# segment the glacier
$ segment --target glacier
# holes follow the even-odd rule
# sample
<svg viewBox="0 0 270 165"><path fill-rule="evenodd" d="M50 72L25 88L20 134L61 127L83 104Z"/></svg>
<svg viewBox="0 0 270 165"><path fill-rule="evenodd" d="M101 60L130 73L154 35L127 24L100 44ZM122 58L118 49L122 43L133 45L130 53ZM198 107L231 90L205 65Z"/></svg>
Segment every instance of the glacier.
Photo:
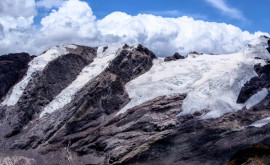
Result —
<svg viewBox="0 0 270 165"><path fill-rule="evenodd" d="M270 55L266 49L268 39L261 37L250 43L239 52L234 54L216 55L202 54L204 55L190 54L185 59L174 61L164 62L163 58L156 59L152 68L148 72L129 82L125 86L126 89L131 99L129 103L119 111L116 115L123 113L127 110L157 97L167 95L182 94L187 93L187 96L184 101L182 107L182 112L178 115L185 115L204 110L210 111L206 115L202 116L203 119L216 118L221 116L229 112L234 112L244 108L245 104L237 104L236 101L240 91L244 84L253 77L258 76L254 69L254 65L257 64L265 65L267 63L262 59L270 59ZM249 102L246 102L247 106L251 106Z"/></svg>

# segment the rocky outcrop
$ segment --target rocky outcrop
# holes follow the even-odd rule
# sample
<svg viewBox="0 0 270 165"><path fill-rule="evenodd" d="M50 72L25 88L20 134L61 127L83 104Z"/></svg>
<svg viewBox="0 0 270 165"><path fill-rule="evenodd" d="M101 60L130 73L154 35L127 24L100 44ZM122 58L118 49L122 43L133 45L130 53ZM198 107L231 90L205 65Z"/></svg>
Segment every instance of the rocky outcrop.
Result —
<svg viewBox="0 0 270 165"><path fill-rule="evenodd" d="M1 157L0 155L0 164L3 165L30 165L34 163L35 162L34 159L30 159L26 157L18 156L5 156Z"/></svg>
<svg viewBox="0 0 270 165"><path fill-rule="evenodd" d="M268 48L267 49L270 54L270 38L268 41Z"/></svg>
<svg viewBox="0 0 270 165"><path fill-rule="evenodd" d="M166 62L171 61L175 61L181 59L182 59L186 58L178 53L173 54L175 55L169 57L165 57L164 61Z"/></svg>
<svg viewBox="0 0 270 165"><path fill-rule="evenodd" d="M0 99L1 101L2 97L6 95L10 88L14 85L19 81L20 81L25 74L28 68L28 64L31 60L31 58L29 54L25 53L15 53L17 54L12 54L4 55L0 56Z"/></svg>
<svg viewBox="0 0 270 165"><path fill-rule="evenodd" d="M254 68L258 75L257 77L253 77L250 81L245 84L243 88L242 88L237 100L237 103L244 103L252 96L263 89L264 88L269 88L270 86L270 64L269 64L262 66L259 64L258 64L254 66Z"/></svg>
<svg viewBox="0 0 270 165"><path fill-rule="evenodd" d="M225 165L237 165L241 164L250 165L270 164L270 148L268 143L268 145L260 144L257 144L250 146L243 149L238 152L233 156L229 162L224 164Z"/></svg>
<svg viewBox="0 0 270 165"><path fill-rule="evenodd" d="M6 126L4 126L3 131L6 135L4 136L8 137L13 136L19 133L23 127L27 125L30 121L37 117L43 108L52 101L57 94L58 94L75 79L82 69L87 65L92 62L96 55L96 48L79 47L78 50L71 49L78 54L72 54L70 53L66 55L58 57L58 58L52 61L46 66L42 72L37 73L35 77L31 79L26 89L17 104L13 107L12 107L7 116L6 123L2 124Z"/></svg>

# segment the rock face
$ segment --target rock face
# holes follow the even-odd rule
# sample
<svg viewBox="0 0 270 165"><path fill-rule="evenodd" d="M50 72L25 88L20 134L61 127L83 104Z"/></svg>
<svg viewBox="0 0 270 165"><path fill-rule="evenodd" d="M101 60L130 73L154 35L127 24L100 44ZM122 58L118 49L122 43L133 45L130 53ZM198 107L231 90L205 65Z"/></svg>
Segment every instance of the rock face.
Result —
<svg viewBox="0 0 270 165"><path fill-rule="evenodd" d="M1 101L2 97L6 95L10 88L14 85L20 80L22 79L26 72L28 67L28 64L31 60L31 58L29 54L25 53L18 53L16 54L12 54L4 55L0 56L0 99Z"/></svg>
<svg viewBox="0 0 270 165"><path fill-rule="evenodd" d="M169 57L165 57L164 61L166 62L171 61L175 61L179 59L183 59L186 58L178 53L175 53L173 56Z"/></svg>
<svg viewBox="0 0 270 165"><path fill-rule="evenodd" d="M134 107L129 108L126 112L119 114L117 113L130 102L132 98L125 87L126 84L154 68L155 54L142 45L134 46L101 47L95 48L76 45L72 45L61 48L62 52L31 78L18 102L14 106L0 105L0 164L25 164L29 165L62 164L87 165L92 164L136 164L140 165L157 164L183 165L188 164L208 164L212 165L221 164L230 165L248 163L262 163L269 164L270 160L269 150L270 146L270 124L266 124L261 127L255 127L251 125L256 121L270 117L270 99L269 95L260 103L251 108L240 111L235 110L217 118L202 119L209 112L209 108L187 114L182 114L184 101L188 97L188 93L177 93L156 97ZM270 72L270 64L263 65L255 65L254 69L258 75L250 80L241 88L237 102L243 103L263 88L269 88ZM72 95L71 100L59 108L42 116L44 109L66 89L75 90L70 87L87 67L100 72L97 76L88 75L82 78L88 81ZM167 60L166 64L182 57L176 54ZM10 95L11 87L2 96ZM16 80L11 86L20 80L23 76ZM9 72L0 75L8 76ZM151 89L139 88L143 91ZM99 66L97 61L104 63ZM179 65L184 61L180 60ZM155 81L154 78L148 81Z"/></svg>
<svg viewBox="0 0 270 165"><path fill-rule="evenodd" d="M268 41L268 48L267 49L270 54L270 38Z"/></svg>
<svg viewBox="0 0 270 165"><path fill-rule="evenodd" d="M52 101L55 96L61 92L67 85L71 83L85 66L92 62L96 55L96 49L93 48L82 51L77 54L72 54L70 53L64 56L62 56L50 62L41 73L38 73L29 83L27 87L19 101L18 104L11 108L10 113L7 119L8 124L5 123L6 126L3 132L5 132L7 137L13 136L20 132L23 127L24 126L39 114L42 108Z"/></svg>
<svg viewBox="0 0 270 165"><path fill-rule="evenodd" d="M245 84L243 88L242 88L238 98L237 103L244 103L253 95L260 91L264 88L269 88L270 86L270 64L266 64L265 66L261 66L260 64L256 65L255 64L254 68L258 75L257 77L253 77L250 81Z"/></svg>

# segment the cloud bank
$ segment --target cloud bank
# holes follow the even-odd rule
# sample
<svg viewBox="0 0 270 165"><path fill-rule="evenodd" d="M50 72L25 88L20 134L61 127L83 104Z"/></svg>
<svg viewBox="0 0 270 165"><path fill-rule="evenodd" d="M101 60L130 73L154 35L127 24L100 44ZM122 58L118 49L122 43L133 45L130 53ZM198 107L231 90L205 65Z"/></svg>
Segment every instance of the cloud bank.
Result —
<svg viewBox="0 0 270 165"><path fill-rule="evenodd" d="M63 1L58 9L53 11L47 16L41 19L41 28L35 28L33 19L35 15L37 5L34 0L17 0L19 3L10 4L9 0L0 1L1 6L0 23L0 54L25 51L34 54L39 54L50 47L57 45L68 44L81 44L90 46L109 45L121 44L125 43L130 44L142 44L148 47L160 56L166 56L171 55L175 52L185 54L191 51L195 51L207 53L230 53L238 51L251 40L263 35L270 35L266 33L258 32L253 34L242 30L235 26L223 23L209 22L193 19L192 17L184 16L176 18L169 18L147 14L140 14L132 16L122 12L115 12L108 15L101 20L97 20L90 6L85 2L78 0L73 0ZM13 5L12 10L18 10L22 8L28 9L28 11L19 15L13 14L6 10L2 10L8 5ZM42 2L44 7L50 8L57 4L51 4L49 0L41 0L39 4Z"/></svg>

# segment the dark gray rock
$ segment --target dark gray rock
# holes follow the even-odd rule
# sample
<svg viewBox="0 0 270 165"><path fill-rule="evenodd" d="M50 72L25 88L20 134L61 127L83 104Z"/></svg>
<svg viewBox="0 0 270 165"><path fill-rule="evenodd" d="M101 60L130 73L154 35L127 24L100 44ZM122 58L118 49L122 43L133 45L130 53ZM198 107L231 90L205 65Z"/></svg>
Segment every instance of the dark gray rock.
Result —
<svg viewBox="0 0 270 165"><path fill-rule="evenodd" d="M41 111L43 107L50 103L54 98L56 96L75 79L82 69L87 65L92 62L96 55L96 48L85 48L79 47L79 50L72 49L76 54L69 54L59 57L51 62L45 67L43 71L39 73L32 79L30 81L23 94L16 105L10 110L6 120L5 126L2 132L6 132L6 137L14 136L20 132L22 128L28 124L32 120L38 116Z"/></svg>
<svg viewBox="0 0 270 165"><path fill-rule="evenodd" d="M186 58L178 53L173 54L175 55L169 57L165 57L164 61L166 62L169 61L175 61L181 59L182 59Z"/></svg>
<svg viewBox="0 0 270 165"><path fill-rule="evenodd" d="M129 47L120 51L117 55L110 63L107 69L104 70L100 75L90 82L80 91L75 95L77 96L72 102L62 109L50 115L46 116L43 120L33 124L34 127L25 132L26 135L22 136L18 142L17 141L13 147L19 149L31 148L35 148L42 143L48 140L50 144L56 143L62 145L60 146L67 144L69 140L73 140L75 135L80 136L87 133L87 130L95 129L100 125L114 116L123 106L129 102L129 98L127 93L124 88L124 84L149 70L152 66L152 60L156 57L153 53L141 45L134 48Z"/></svg>
<svg viewBox="0 0 270 165"><path fill-rule="evenodd" d="M14 54L2 55L0 57L0 101L4 95L5 96L12 86L14 85L21 80L27 71L28 67L28 64L31 60L31 58L29 54L25 53L18 53Z"/></svg>
<svg viewBox="0 0 270 165"><path fill-rule="evenodd" d="M270 54L270 38L268 41L268 48L267 49Z"/></svg>
<svg viewBox="0 0 270 165"><path fill-rule="evenodd" d="M255 65L254 68L258 75L257 77L254 77L244 85L241 90L237 100L237 103L245 103L250 97L258 92L264 88L269 88L270 86L270 64L264 65L266 66L262 66L259 64L257 65Z"/></svg>

